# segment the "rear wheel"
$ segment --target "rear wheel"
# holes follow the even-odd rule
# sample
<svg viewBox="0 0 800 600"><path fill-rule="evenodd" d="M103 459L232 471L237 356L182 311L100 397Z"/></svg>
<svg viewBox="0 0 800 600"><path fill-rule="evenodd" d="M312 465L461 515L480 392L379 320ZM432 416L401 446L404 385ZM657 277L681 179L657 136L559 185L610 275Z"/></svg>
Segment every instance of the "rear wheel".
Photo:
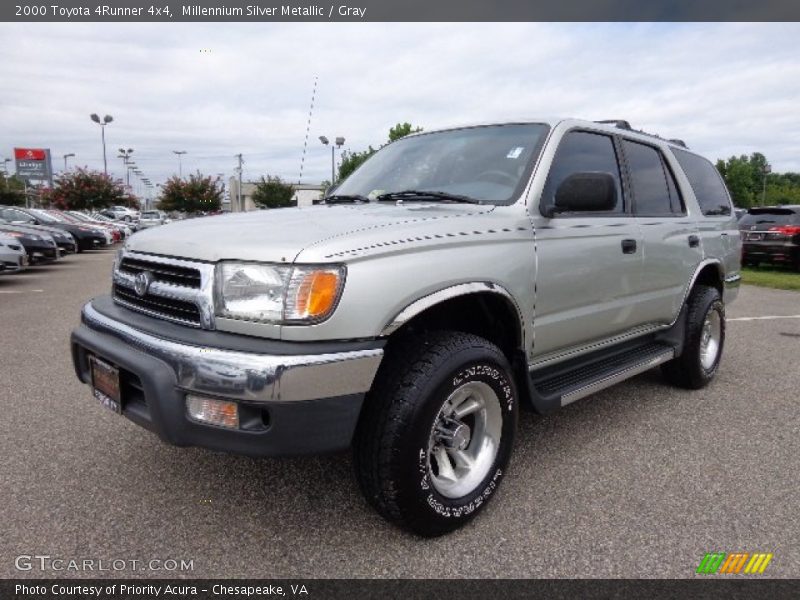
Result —
<svg viewBox="0 0 800 600"><path fill-rule="evenodd" d="M686 317L684 347L681 355L662 366L662 370L667 380L678 386L690 389L699 389L706 386L716 375L723 351L725 336L725 315L724 306L719 291L713 287L697 285L689 295Z"/></svg>
<svg viewBox="0 0 800 600"><path fill-rule="evenodd" d="M369 502L388 520L422 536L441 535L462 526L483 509L502 479L511 454L518 413L516 392L507 359L498 348L484 339L470 334L451 332L434 332L421 337L410 337L389 348L373 389L366 401L355 442L355 467L360 486Z"/></svg>

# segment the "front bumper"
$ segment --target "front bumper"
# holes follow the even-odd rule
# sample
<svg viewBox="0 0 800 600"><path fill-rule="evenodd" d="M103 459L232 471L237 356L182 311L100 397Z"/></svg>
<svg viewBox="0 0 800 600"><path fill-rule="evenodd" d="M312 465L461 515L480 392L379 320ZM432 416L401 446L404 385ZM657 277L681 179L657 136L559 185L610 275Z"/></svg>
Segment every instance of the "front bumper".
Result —
<svg viewBox="0 0 800 600"><path fill-rule="evenodd" d="M82 324L72 333L72 354L76 372L81 382L90 383L89 356L94 355L119 368L124 416L159 435L166 442L182 446L195 446L256 456L309 454L344 449L351 443L365 393L369 390L383 355L382 342L375 342L373 348L301 354L260 353L199 345L176 339L167 339L128 325L101 312L90 303L83 307ZM243 425L235 431L195 422L187 416L186 393L237 401Z"/></svg>
<svg viewBox="0 0 800 600"><path fill-rule="evenodd" d="M39 262L50 262L58 259L59 255L57 246L36 242L23 242L23 246L31 264Z"/></svg>

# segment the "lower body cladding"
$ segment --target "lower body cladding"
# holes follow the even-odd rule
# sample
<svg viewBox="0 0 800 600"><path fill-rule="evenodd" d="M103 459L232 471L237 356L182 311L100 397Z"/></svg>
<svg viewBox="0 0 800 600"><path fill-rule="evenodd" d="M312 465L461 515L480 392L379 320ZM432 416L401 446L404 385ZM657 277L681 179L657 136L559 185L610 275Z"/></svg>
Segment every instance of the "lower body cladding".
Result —
<svg viewBox="0 0 800 600"><path fill-rule="evenodd" d="M369 390L383 355L382 342L375 342L371 348L348 349L344 342L340 352L329 346L324 353L297 354L294 346L289 354L262 354L196 345L175 339L164 339L132 327L102 314L89 303L83 308L82 323L72 334L72 352L75 369L80 380L93 386L98 397L97 364L117 378L118 402L113 408L130 420L156 433L167 443L182 446L195 446L253 456L284 456L326 452L346 449L351 443L365 394Z"/></svg>

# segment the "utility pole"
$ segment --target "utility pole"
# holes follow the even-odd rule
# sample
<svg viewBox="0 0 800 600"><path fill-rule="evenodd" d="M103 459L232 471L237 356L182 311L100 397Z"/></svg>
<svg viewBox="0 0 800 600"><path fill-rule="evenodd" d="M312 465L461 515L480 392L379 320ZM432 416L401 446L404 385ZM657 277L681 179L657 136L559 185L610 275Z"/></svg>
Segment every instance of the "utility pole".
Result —
<svg viewBox="0 0 800 600"><path fill-rule="evenodd" d="M241 153L234 156L238 159L238 165L237 169L238 173L238 185L237 202L239 209L239 211L244 212L242 189L243 165L243 157Z"/></svg>
<svg viewBox="0 0 800 600"><path fill-rule="evenodd" d="M762 197L761 206L765 205L766 190L767 176L771 171L771 166L769 163L765 163L763 167L763 182Z"/></svg>

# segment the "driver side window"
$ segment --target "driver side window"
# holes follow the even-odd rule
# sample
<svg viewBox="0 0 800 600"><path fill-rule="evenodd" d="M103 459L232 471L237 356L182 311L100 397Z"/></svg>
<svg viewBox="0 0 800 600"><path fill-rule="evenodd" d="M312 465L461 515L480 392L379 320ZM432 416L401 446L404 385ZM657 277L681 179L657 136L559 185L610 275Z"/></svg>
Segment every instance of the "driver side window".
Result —
<svg viewBox="0 0 800 600"><path fill-rule="evenodd" d="M588 172L609 174L613 178L616 191L616 205L613 209L593 214L602 214L615 215L623 212L622 191L620 172L616 151L611 137L603 134L580 131L573 131L567 133L562 139L553 161L544 190L541 203L543 207L555 206L555 193L561 183L568 177L576 173L584 173Z"/></svg>

